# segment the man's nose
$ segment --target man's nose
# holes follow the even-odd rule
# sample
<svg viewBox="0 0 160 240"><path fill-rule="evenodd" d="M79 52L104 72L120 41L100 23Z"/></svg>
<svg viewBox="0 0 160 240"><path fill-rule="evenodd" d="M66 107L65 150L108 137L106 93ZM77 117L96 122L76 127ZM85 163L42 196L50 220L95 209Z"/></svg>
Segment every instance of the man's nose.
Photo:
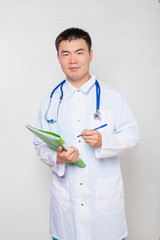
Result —
<svg viewBox="0 0 160 240"><path fill-rule="evenodd" d="M71 64L76 63L77 63L77 59L75 54L71 54L70 57L70 63L73 63Z"/></svg>

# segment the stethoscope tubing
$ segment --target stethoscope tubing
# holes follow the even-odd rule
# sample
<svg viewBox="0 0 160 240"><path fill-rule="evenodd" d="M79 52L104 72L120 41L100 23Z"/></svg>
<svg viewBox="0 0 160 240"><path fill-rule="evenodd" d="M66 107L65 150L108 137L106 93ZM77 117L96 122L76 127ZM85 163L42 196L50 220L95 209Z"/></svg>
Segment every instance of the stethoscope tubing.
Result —
<svg viewBox="0 0 160 240"><path fill-rule="evenodd" d="M100 95L101 93L100 86L97 80L95 80L96 90L96 100L97 98L96 105L96 110L99 110L100 108Z"/></svg>
<svg viewBox="0 0 160 240"><path fill-rule="evenodd" d="M64 80L56 86L53 90L50 95L49 104L46 112L44 116L46 121L49 123L55 123L57 121L58 117L59 108L61 103L63 99L63 86L66 81L67 80ZM48 114L52 99L54 92L60 87L61 94L60 97L59 103L57 109L57 119L52 119L48 120L47 118L47 114ZM101 91L100 86L97 80L95 80L96 92L96 112L94 113L94 117L100 119L101 121L100 106L100 97Z"/></svg>
<svg viewBox="0 0 160 240"><path fill-rule="evenodd" d="M64 80L54 88L50 95L50 99L52 99L52 97L55 91L60 87L61 93L60 99L63 99L63 88L62 90L64 83L67 81L65 80Z"/></svg>

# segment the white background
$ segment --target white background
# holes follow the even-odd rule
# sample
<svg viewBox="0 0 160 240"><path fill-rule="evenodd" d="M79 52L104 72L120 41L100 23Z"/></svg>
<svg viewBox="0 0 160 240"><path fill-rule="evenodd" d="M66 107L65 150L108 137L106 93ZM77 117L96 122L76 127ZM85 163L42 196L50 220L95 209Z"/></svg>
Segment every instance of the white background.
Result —
<svg viewBox="0 0 160 240"><path fill-rule="evenodd" d="M50 240L49 229L49 207L51 180L51 171L46 165L40 162L32 144L33 136L25 127L26 123L35 125L40 104L44 96L50 92L57 83L63 80L64 76L58 63L54 43L56 36L67 27L80 27L89 32L92 37L93 43L94 58L91 67L91 73L96 75L99 80L105 81L113 87L117 88L126 98L137 120L141 135L141 141L136 152L127 153L121 157L121 161L124 181L127 218L129 234L127 240L157 240L160 236L160 131L159 125L160 107L160 3L156 0L87 0L76 1L70 0L0 0L0 136L0 219L0 240Z"/></svg>

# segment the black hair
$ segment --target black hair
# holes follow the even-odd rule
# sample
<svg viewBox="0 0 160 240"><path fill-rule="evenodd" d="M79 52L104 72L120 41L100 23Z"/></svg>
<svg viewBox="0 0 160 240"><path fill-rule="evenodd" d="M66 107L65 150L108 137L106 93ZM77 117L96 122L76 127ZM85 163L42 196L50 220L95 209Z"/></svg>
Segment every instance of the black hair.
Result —
<svg viewBox="0 0 160 240"><path fill-rule="evenodd" d="M90 52L92 45L92 41L90 36L89 33L79 28L69 28L65 30L58 35L55 41L55 45L57 50L57 52L59 52L59 48L60 42L64 40L65 42L66 40L70 41L78 39L84 39L86 42L87 43L89 52Z"/></svg>

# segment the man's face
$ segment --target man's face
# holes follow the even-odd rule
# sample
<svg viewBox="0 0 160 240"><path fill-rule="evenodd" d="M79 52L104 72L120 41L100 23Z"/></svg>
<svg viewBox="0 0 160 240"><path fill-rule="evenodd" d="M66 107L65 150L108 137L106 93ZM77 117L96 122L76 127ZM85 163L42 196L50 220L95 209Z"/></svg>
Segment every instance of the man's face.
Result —
<svg viewBox="0 0 160 240"><path fill-rule="evenodd" d="M65 74L69 82L74 85L78 83L82 84L89 80L89 69L90 63L92 59L93 53L91 49L90 52L89 52L87 43L82 39L78 39L70 41L66 40L67 41L62 41L59 46L58 59L63 71Z"/></svg>

